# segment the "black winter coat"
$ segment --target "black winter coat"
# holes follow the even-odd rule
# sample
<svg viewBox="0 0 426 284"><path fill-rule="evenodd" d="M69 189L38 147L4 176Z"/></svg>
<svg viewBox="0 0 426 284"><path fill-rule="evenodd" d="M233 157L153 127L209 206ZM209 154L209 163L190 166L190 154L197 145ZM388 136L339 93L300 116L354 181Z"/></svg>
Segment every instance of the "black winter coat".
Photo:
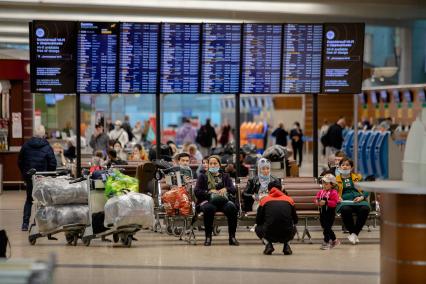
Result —
<svg viewBox="0 0 426 284"><path fill-rule="evenodd" d="M243 193L244 211L248 212L252 211L254 200L252 196L253 194L257 194L259 191L261 185L258 177L256 176L255 178L249 179L247 184L246 189ZM278 178L271 176L270 181L270 182L279 180L278 179Z"/></svg>
<svg viewBox="0 0 426 284"><path fill-rule="evenodd" d="M208 187L208 178L206 174L205 173L201 173L197 180L196 186L194 192L197 199L197 204L199 204L204 201L209 200L210 195ZM222 181L223 185L221 185L227 189L229 200L234 202L236 194L236 190L232 180L229 176L229 175L225 173L221 173L222 177Z"/></svg>
<svg viewBox="0 0 426 284"><path fill-rule="evenodd" d="M20 151L18 159L18 165L22 175L24 179L28 179L31 177L26 174L31 169L36 169L37 172L43 171L55 171L57 164L56 160L55 155L52 148L49 144L47 140L42 138L33 137L29 141L25 142Z"/></svg>
<svg viewBox="0 0 426 284"><path fill-rule="evenodd" d="M339 125L335 123L336 124L331 125L328 130L326 134L326 146L333 147L337 149L341 149L343 141L343 128Z"/></svg>

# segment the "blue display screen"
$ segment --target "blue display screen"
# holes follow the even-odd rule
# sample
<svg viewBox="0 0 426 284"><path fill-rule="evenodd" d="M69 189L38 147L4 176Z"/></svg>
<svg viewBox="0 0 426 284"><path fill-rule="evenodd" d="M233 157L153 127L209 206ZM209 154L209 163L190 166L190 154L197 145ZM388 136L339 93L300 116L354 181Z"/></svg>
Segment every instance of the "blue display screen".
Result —
<svg viewBox="0 0 426 284"><path fill-rule="evenodd" d="M321 68L322 48L323 25L319 24L287 24L284 26L283 55L282 93L297 93L301 94L320 93Z"/></svg>
<svg viewBox="0 0 426 284"><path fill-rule="evenodd" d="M280 93L281 59L282 24L244 24L243 56L242 93L250 94L253 93Z"/></svg>
<svg viewBox="0 0 426 284"><path fill-rule="evenodd" d="M380 93L381 100L383 103L387 103L389 102L389 98L388 93L386 90L381 90Z"/></svg>
<svg viewBox="0 0 426 284"><path fill-rule="evenodd" d="M412 103L413 101L412 97L412 93L408 90L404 91L404 97L406 102L408 103Z"/></svg>
<svg viewBox="0 0 426 284"><path fill-rule="evenodd" d="M164 23L162 29L161 71L161 93L198 93L200 45L200 24L180 24Z"/></svg>
<svg viewBox="0 0 426 284"><path fill-rule="evenodd" d="M378 101L376 91L371 91L370 93L371 99L371 103L374 105L378 104Z"/></svg>
<svg viewBox="0 0 426 284"><path fill-rule="evenodd" d="M425 96L425 92L424 90L420 90L418 93L418 99L421 103L425 103L426 101Z"/></svg>
<svg viewBox="0 0 426 284"><path fill-rule="evenodd" d="M201 84L201 93L235 93L239 92L240 62L241 36L241 24L204 24L203 29L202 69Z"/></svg>
<svg viewBox="0 0 426 284"><path fill-rule="evenodd" d="M120 43L119 78L119 93L156 93L157 81L158 59L158 49L160 24L136 23L120 23Z"/></svg>
<svg viewBox="0 0 426 284"><path fill-rule="evenodd" d="M78 47L77 70L77 92L84 93L112 93L116 92L117 41L117 23L106 23L80 22L77 42Z"/></svg>
<svg viewBox="0 0 426 284"><path fill-rule="evenodd" d="M394 103L400 103L400 97L399 92L398 90L394 90L392 91Z"/></svg>

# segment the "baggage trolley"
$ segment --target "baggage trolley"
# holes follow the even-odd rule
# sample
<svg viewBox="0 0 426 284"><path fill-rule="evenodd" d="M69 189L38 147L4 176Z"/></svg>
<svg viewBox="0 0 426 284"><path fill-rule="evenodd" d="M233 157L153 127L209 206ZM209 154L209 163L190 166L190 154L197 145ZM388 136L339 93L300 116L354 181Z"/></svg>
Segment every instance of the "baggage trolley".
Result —
<svg viewBox="0 0 426 284"><path fill-rule="evenodd" d="M100 200L101 196L103 197L103 192L105 188L105 183L101 180L89 180L90 187L89 194L89 210L90 226L86 228L82 237L83 245L90 246L92 239L100 239L105 240L106 237L112 235L114 243L118 243L121 239L121 242L124 246L131 247L132 243L135 234L142 229L142 226L134 224L123 226L116 227L116 226L111 227L106 231L96 234L93 233L92 215L95 204L98 208L105 205L106 199ZM102 195L97 195L92 198L93 192L97 191L102 191Z"/></svg>
<svg viewBox="0 0 426 284"><path fill-rule="evenodd" d="M58 240L53 235L64 232L67 243L70 245L76 246L79 238L81 238L86 228L87 224L69 224L58 227L52 230L46 231L40 231L36 222L34 212L34 220L30 227L29 232L28 240L31 245L35 245L38 238L46 237L50 240ZM28 174L32 175L33 184L35 184L34 182L37 178L50 176L55 177L61 176L70 174L68 173L70 172L66 170L46 172L37 172L33 169L28 172ZM85 180L81 178L75 179L70 178L71 183L80 182ZM35 202L35 211L43 206L39 202Z"/></svg>

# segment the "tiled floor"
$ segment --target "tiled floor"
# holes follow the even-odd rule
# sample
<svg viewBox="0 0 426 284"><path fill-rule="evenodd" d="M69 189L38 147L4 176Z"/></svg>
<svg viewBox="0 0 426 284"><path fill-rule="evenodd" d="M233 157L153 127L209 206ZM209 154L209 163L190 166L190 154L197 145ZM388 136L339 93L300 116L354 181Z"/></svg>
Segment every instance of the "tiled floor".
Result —
<svg viewBox="0 0 426 284"><path fill-rule="evenodd" d="M339 247L329 251L322 251L318 248L321 241L321 230L313 231L314 244L303 244L294 240L292 247L294 255L285 257L281 252L282 246L277 244L275 253L271 256L262 255L263 247L251 232L244 228L240 228L237 236L241 243L240 247L228 247L227 242L226 231L214 238L212 247L202 247L203 233L197 233L199 244L195 246L186 244L172 236L146 231L139 232L136 236L140 241L134 242L131 248L116 247L112 244L94 240L89 248L80 243L76 248L66 245L62 234L57 242L39 238L35 246L30 246L27 239L28 234L20 231L24 193L6 191L0 197L0 227L6 228L11 240L13 258L25 258L46 259L51 252L57 255L58 266L55 275L55 283L245 283L364 283L379 283L379 233L377 229L370 232L361 232L361 244L353 246L345 242ZM345 236L337 229L338 238L345 240Z"/></svg>

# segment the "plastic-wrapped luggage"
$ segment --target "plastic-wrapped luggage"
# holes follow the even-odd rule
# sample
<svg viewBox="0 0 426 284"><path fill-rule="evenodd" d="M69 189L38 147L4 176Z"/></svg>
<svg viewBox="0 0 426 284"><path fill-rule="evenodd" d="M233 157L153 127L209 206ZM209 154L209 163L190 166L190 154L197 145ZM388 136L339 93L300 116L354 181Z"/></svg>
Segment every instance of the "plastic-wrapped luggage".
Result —
<svg viewBox="0 0 426 284"><path fill-rule="evenodd" d="M41 207L37 209L35 217L38 227L41 232L48 232L56 229L64 225L81 224L87 225L90 224L89 217L89 209L88 205L58 205L52 206Z"/></svg>
<svg viewBox="0 0 426 284"><path fill-rule="evenodd" d="M104 223L105 227L109 227L114 226L119 227L129 225L140 225L145 228L153 226L154 220L154 203L152 198L145 194L130 192L119 196L115 196L109 199L105 205L105 219Z"/></svg>
<svg viewBox="0 0 426 284"><path fill-rule="evenodd" d="M105 196L108 198L119 195L123 193L123 191L127 191L138 192L139 190L138 180L137 179L124 174L117 170L116 170L111 174L109 175L106 181L105 186Z"/></svg>
<svg viewBox="0 0 426 284"><path fill-rule="evenodd" d="M189 216L192 210L191 201L189 195L187 191L184 187L179 187L170 190L163 194L162 199L163 205L165 209L168 216L176 216L174 215Z"/></svg>
<svg viewBox="0 0 426 284"><path fill-rule="evenodd" d="M264 153L263 152L263 157L271 161L272 162L280 162L287 158L288 158L289 154L287 148L284 147L280 145L275 145L266 149Z"/></svg>
<svg viewBox="0 0 426 284"><path fill-rule="evenodd" d="M32 197L36 200L43 206L60 205L69 204L87 204L88 200L88 186L87 181L83 181L75 183L71 183L66 177L42 177L40 176L35 178L33 186L33 192Z"/></svg>

